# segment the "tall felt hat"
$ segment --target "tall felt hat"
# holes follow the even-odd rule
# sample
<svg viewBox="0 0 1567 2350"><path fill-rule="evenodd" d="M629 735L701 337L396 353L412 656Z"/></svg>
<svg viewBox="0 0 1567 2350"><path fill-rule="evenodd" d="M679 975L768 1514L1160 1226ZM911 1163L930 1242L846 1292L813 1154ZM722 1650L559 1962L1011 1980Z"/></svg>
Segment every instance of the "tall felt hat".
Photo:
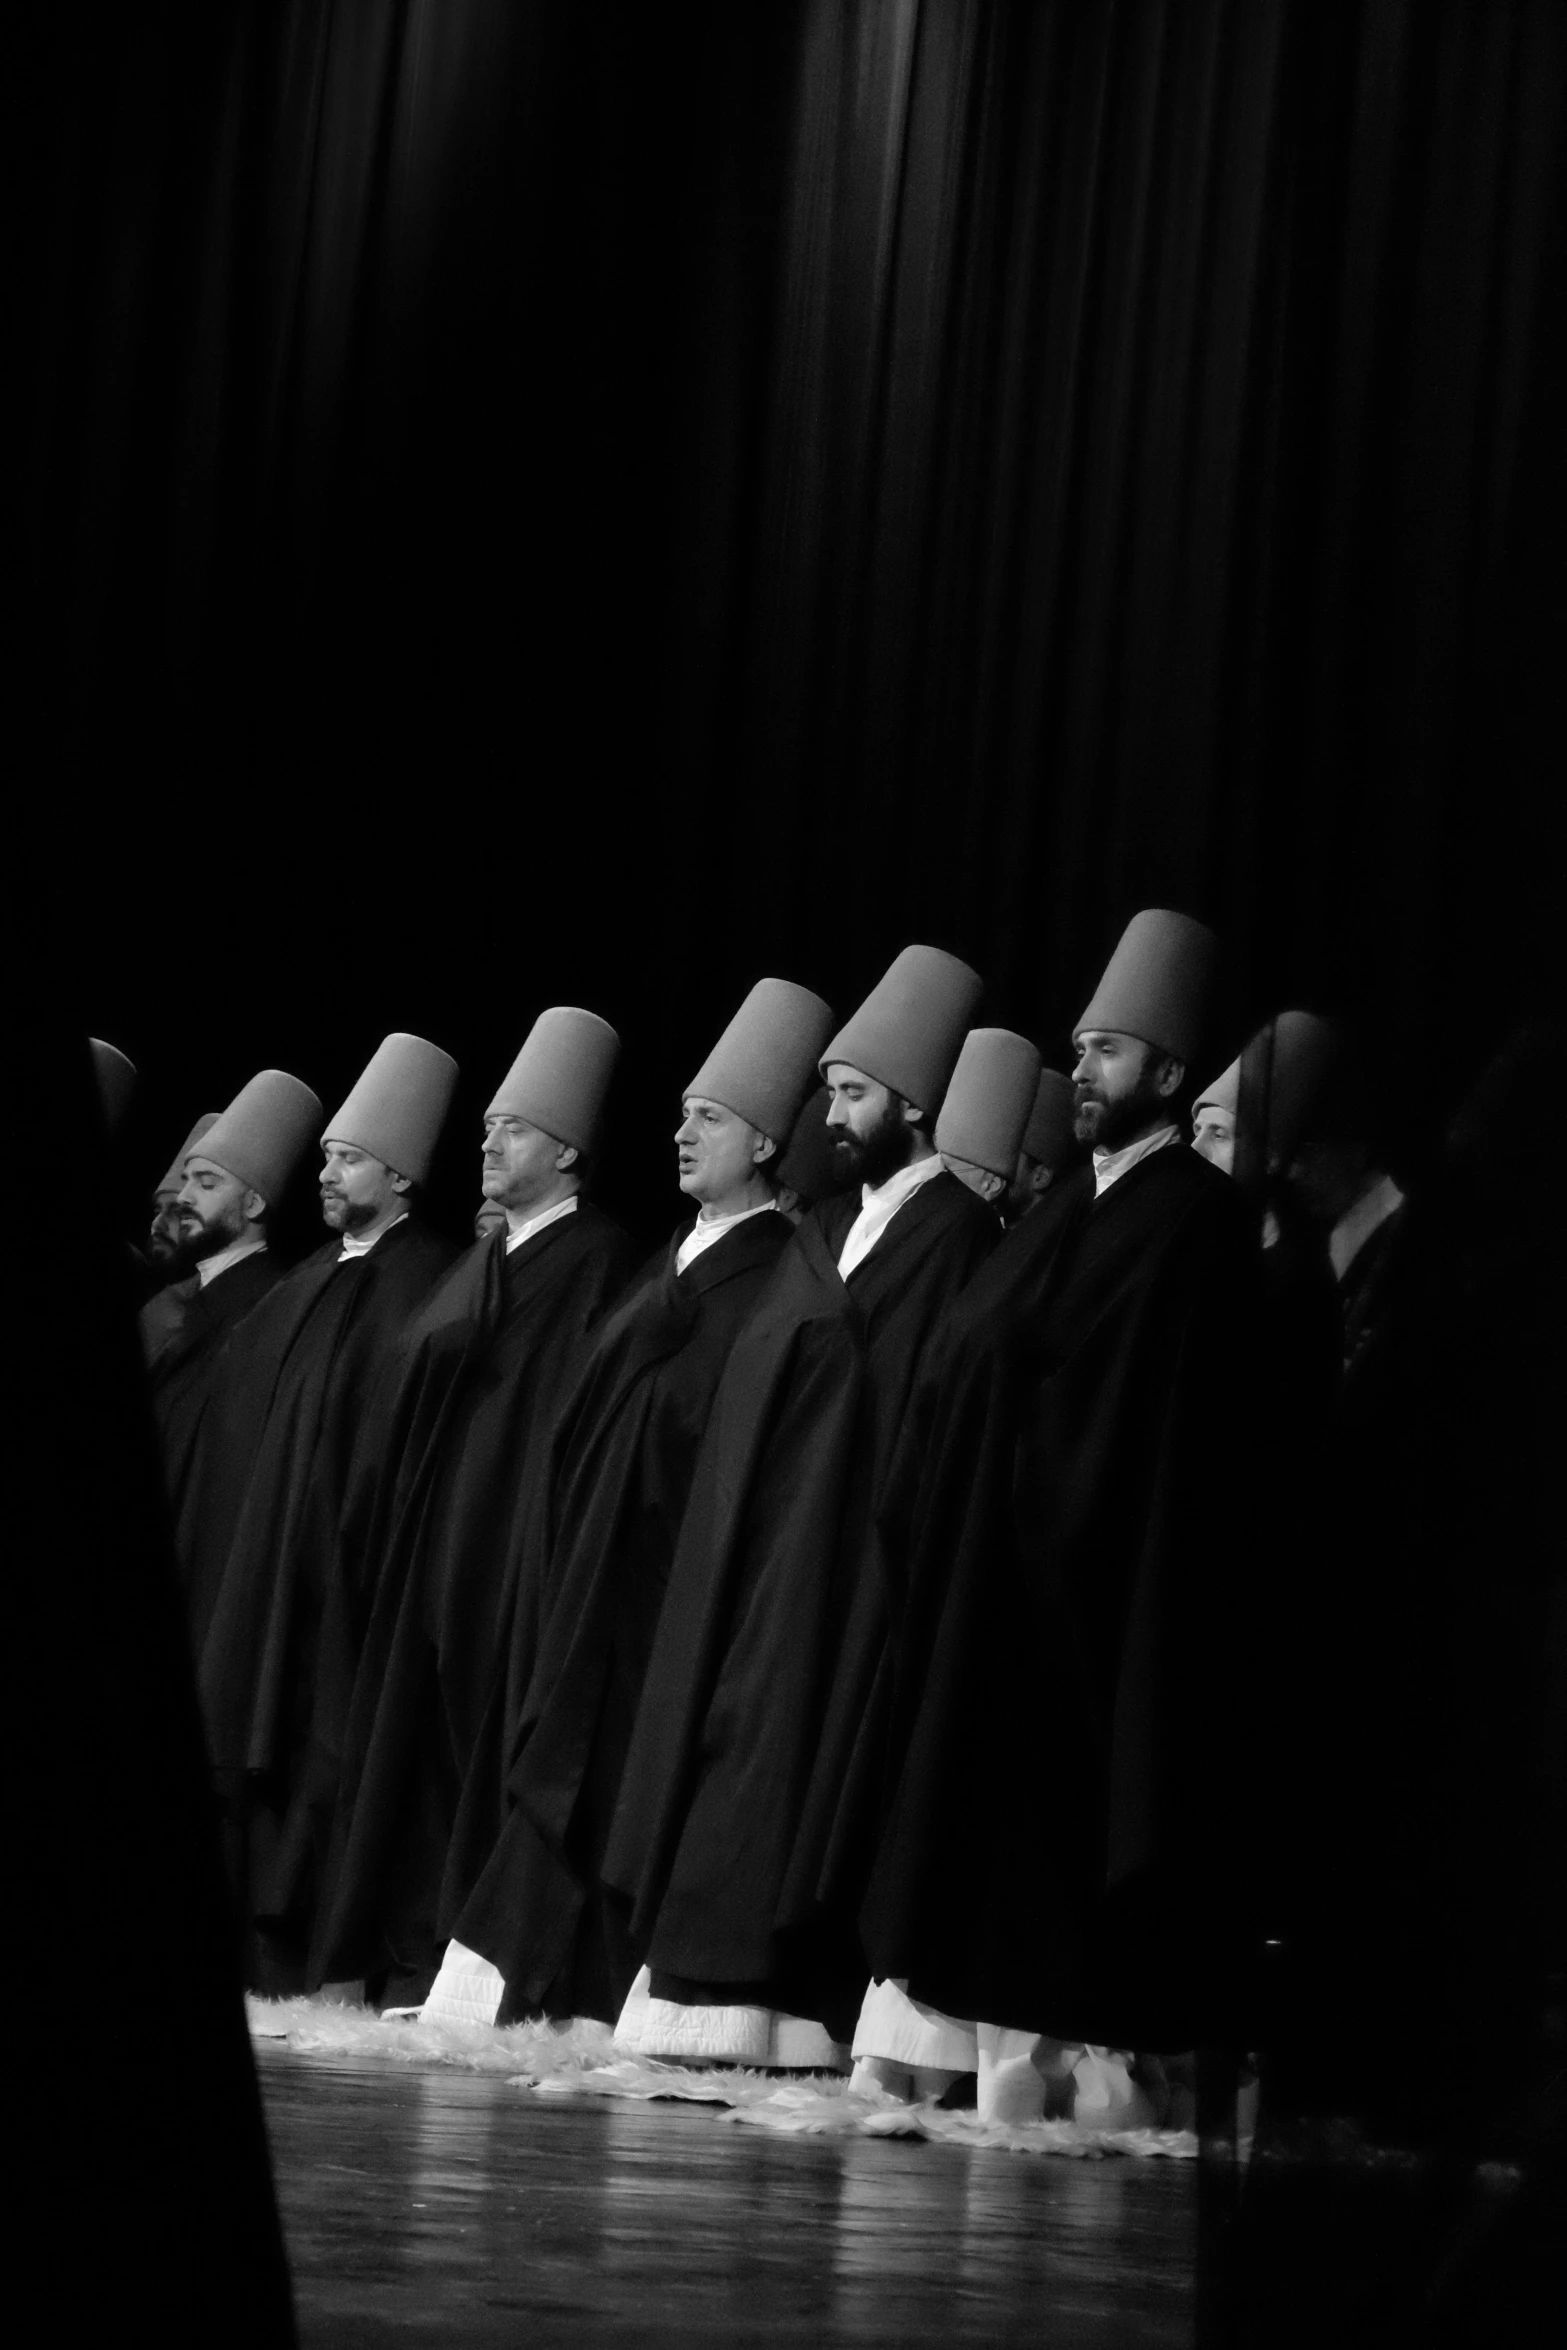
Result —
<svg viewBox="0 0 1567 2350"><path fill-rule="evenodd" d="M788 1138L802 1100L815 1077L817 1058L834 1022L832 1008L816 994L787 980L766 977L756 983L683 1094L718 1102L780 1145Z"/></svg>
<svg viewBox="0 0 1567 2350"><path fill-rule="evenodd" d="M936 1149L1011 1181L1016 1171L1018 1155L1039 1087L1040 1057L1036 1047L1025 1038L1002 1028L973 1028L965 1038L934 1128Z"/></svg>
<svg viewBox="0 0 1567 2350"><path fill-rule="evenodd" d="M395 1172L419 1184L427 1180L433 1152L448 1113L458 1080L458 1068L451 1056L432 1043L409 1033L394 1032L383 1040L343 1104L326 1126L323 1135L365 1151Z"/></svg>
<svg viewBox="0 0 1567 2350"><path fill-rule="evenodd" d="M1128 924L1085 1011L1074 1029L1074 1040L1088 1029L1132 1035L1190 1065L1200 1053L1204 1023L1218 956L1218 939L1207 926L1180 912L1159 908L1140 911Z"/></svg>
<svg viewBox="0 0 1567 2350"><path fill-rule="evenodd" d="M171 1164L156 1187L154 1197L161 1197L166 1194L177 1194L183 1185L185 1160L217 1122L218 1113L204 1113L194 1124Z"/></svg>
<svg viewBox="0 0 1567 2350"><path fill-rule="evenodd" d="M1034 1105L1023 1137L1022 1150L1034 1162L1056 1172L1070 1159L1074 1144L1075 1092L1071 1079L1057 1070L1041 1067Z"/></svg>
<svg viewBox="0 0 1567 2350"><path fill-rule="evenodd" d="M563 1144L588 1152L593 1148L610 1080L621 1048L617 1033L596 1014L576 1007L557 1006L541 1012L485 1115L522 1117Z"/></svg>
<svg viewBox="0 0 1567 2350"><path fill-rule="evenodd" d="M104 1120L109 1133L113 1135L123 1122L135 1089L137 1074L134 1064L119 1049L99 1038L90 1038L89 1042Z"/></svg>
<svg viewBox="0 0 1567 2350"><path fill-rule="evenodd" d="M1340 1063L1343 1039L1332 1021L1302 1010L1285 1010L1276 1016L1270 1088L1269 1155L1284 1163L1294 1156Z"/></svg>
<svg viewBox="0 0 1567 2350"><path fill-rule="evenodd" d="M1275 1161L1292 1158L1338 1059L1339 1038L1331 1022L1305 1011L1287 1010L1274 1018L1269 1086L1268 1155ZM1238 1114L1242 1059L1237 1058L1194 1103L1194 1113L1207 1105L1234 1115ZM1266 1033L1266 1025L1251 1041L1255 1045Z"/></svg>
<svg viewBox="0 0 1567 2350"><path fill-rule="evenodd" d="M1235 1117L1238 1108L1241 1061L1238 1057L1207 1087L1193 1103L1193 1115L1205 1108L1214 1108Z"/></svg>
<svg viewBox="0 0 1567 2350"><path fill-rule="evenodd" d="M982 991L980 976L958 959L934 947L913 944L903 949L876 987L822 1052L819 1066L824 1075L834 1062L851 1066L932 1116L938 1111Z"/></svg>
<svg viewBox="0 0 1567 2350"><path fill-rule="evenodd" d="M809 1095L796 1120L777 1167L777 1183L811 1206L839 1188L843 1178L834 1135L825 1125L831 1098L825 1087L818 1087Z"/></svg>
<svg viewBox="0 0 1567 2350"><path fill-rule="evenodd" d="M322 1107L314 1091L290 1074L269 1068L252 1078L203 1136L199 1155L222 1168L274 1205L305 1156L317 1144L322 1130Z"/></svg>

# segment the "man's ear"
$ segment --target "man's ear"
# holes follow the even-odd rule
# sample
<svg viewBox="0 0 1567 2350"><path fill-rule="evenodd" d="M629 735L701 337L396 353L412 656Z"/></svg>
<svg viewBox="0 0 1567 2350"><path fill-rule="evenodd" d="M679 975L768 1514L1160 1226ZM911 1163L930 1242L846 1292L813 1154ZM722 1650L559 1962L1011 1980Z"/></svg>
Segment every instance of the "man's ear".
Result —
<svg viewBox="0 0 1567 2350"><path fill-rule="evenodd" d="M924 1109L908 1101L903 1101L901 1114L905 1122L916 1127L927 1127L929 1123Z"/></svg>
<svg viewBox="0 0 1567 2350"><path fill-rule="evenodd" d="M980 1195L987 1204L994 1204L1006 1191L1007 1185L1004 1177L988 1169L980 1171L983 1179Z"/></svg>
<svg viewBox="0 0 1567 2350"><path fill-rule="evenodd" d="M1156 1081L1156 1087L1161 1098L1167 1098L1176 1093L1185 1082L1186 1064L1172 1056L1164 1056Z"/></svg>
<svg viewBox="0 0 1567 2350"><path fill-rule="evenodd" d="M576 1165L580 1156L577 1146L562 1145L558 1151L556 1164L558 1171L565 1171Z"/></svg>
<svg viewBox="0 0 1567 2350"><path fill-rule="evenodd" d="M401 1195L408 1193L412 1188L412 1179L392 1171L392 1188L396 1194Z"/></svg>
<svg viewBox="0 0 1567 2350"><path fill-rule="evenodd" d="M246 1189L242 1196L241 1203L242 1211L249 1222L258 1222L264 1219L268 1211L267 1201L260 1193L252 1189Z"/></svg>
<svg viewBox="0 0 1567 2350"><path fill-rule="evenodd" d="M753 1163L759 1166L776 1155L777 1145L773 1138L758 1133L757 1139L753 1147Z"/></svg>
<svg viewBox="0 0 1567 2350"><path fill-rule="evenodd" d="M1037 1194L1042 1194L1049 1189L1054 1179L1054 1170L1036 1161L1030 1177L1030 1188Z"/></svg>

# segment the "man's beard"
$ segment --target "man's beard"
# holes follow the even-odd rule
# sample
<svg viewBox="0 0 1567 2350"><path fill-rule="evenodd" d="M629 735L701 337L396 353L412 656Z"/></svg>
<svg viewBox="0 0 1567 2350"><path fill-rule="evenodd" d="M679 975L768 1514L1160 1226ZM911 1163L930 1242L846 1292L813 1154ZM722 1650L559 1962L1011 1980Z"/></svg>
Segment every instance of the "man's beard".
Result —
<svg viewBox="0 0 1567 2350"><path fill-rule="evenodd" d="M154 1222L143 1251L147 1264L165 1285L182 1277L195 1261L190 1248L187 1228L179 1219L160 1215Z"/></svg>
<svg viewBox="0 0 1567 2350"><path fill-rule="evenodd" d="M902 1105L895 1097L871 1133L863 1138L846 1129L836 1137L834 1154L835 1168L866 1187L876 1189L911 1162L915 1129L902 1117Z"/></svg>
<svg viewBox="0 0 1567 2350"><path fill-rule="evenodd" d="M181 1227L186 1265L195 1265L227 1248L240 1238L243 1230L243 1219L237 1204L224 1210L211 1225L194 1218Z"/></svg>
<svg viewBox="0 0 1567 2350"><path fill-rule="evenodd" d="M1165 1099L1145 1076L1130 1095L1113 1102L1083 1088L1078 1088L1074 1118L1074 1134L1079 1141L1089 1144L1094 1150L1114 1153L1147 1132L1166 1112Z"/></svg>
<svg viewBox="0 0 1567 2350"><path fill-rule="evenodd" d="M372 1205L351 1202L342 1194L324 1194L322 1204L323 1219L332 1230L350 1234L358 1233L374 1221L380 1211Z"/></svg>

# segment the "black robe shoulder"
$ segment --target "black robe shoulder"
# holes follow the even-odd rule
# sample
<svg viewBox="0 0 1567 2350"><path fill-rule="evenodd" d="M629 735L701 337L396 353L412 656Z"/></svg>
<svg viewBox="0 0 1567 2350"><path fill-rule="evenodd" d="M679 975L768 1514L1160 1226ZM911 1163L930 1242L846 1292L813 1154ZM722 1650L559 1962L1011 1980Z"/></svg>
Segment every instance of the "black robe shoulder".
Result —
<svg viewBox="0 0 1567 2350"><path fill-rule="evenodd" d="M329 1877L314 1965L318 1975L357 1977L387 1964L424 1970L434 1953L441 1882L458 1802L507 1640L513 1597L514 1536L533 1490L557 1406L578 1371L586 1338L627 1277L630 1250L620 1227L586 1201L508 1254L503 1234L468 1251L415 1316L381 1380L357 1442L344 1518L347 1570L372 1598L346 1731Z"/></svg>
<svg viewBox="0 0 1567 2350"><path fill-rule="evenodd" d="M176 1285L185 1293L177 1319L170 1327L167 1293L148 1303L161 1311L144 1313L143 1331L157 1339L148 1375L165 1480L173 1512L177 1555L186 1596L193 1641L199 1648L220 1576L230 1497L221 1472L221 1415L215 1411L219 1370L231 1335L285 1278L270 1248L243 1258L203 1286Z"/></svg>
<svg viewBox="0 0 1567 2350"><path fill-rule="evenodd" d="M605 1865L605 1880L633 1903L633 1922L657 1971L702 1983L777 1983L790 1960L779 1943L786 1879L866 1557L874 1503L922 1353L945 1312L996 1243L997 1220L961 1183L943 1172L913 1194L846 1284L835 1268L857 1202L827 1202L805 1219L729 1358L696 1469L630 1751Z"/></svg>
<svg viewBox="0 0 1567 2350"><path fill-rule="evenodd" d="M1036 1235L1020 1227L1008 1291L948 1352L919 1482L888 1514L903 1530L909 1604L899 1679L903 1769L861 1920L874 1974L908 1976L912 1992L948 2012L1122 2046L1191 2046L1237 1998L1245 1863L1245 1744L1237 1713L1257 1559L1250 1544L1261 1363L1258 1256L1252 1219L1236 1188L1187 1149L1168 1145L1137 1164L1099 1199L1085 1170Z"/></svg>
<svg viewBox="0 0 1567 2350"><path fill-rule="evenodd" d="M613 2020L640 1960L591 1898L699 1446L727 1355L793 1232L785 1217L772 1213L749 1217L677 1273L678 1233L602 1325L582 1378L557 1427L544 1499L534 1527L542 1628L533 1672L510 1743L509 1809L496 1846L454 1925L458 1939L493 1960L508 1981L503 2020L514 2013L595 2014Z"/></svg>
<svg viewBox="0 0 1567 2350"><path fill-rule="evenodd" d="M243 1902L252 1917L297 1918L309 1907L316 1851L324 1842L359 1629L356 1606L339 1573L338 1526L355 1437L378 1371L409 1321L456 1254L451 1243L410 1216L388 1231L369 1254L342 1262L336 1237L275 1289L246 1325L244 1348L230 1351L232 1440L250 1464L226 1568L201 1658L201 1691L212 1759L220 1774L242 1774L247 1827L238 1864Z"/></svg>

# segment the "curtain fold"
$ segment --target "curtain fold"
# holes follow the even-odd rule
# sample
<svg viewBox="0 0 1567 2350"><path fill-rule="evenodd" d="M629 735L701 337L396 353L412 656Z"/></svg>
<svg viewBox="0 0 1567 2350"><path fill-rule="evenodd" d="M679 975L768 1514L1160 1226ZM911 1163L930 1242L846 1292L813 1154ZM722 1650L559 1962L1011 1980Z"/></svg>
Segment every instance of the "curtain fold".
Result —
<svg viewBox="0 0 1567 2350"><path fill-rule="evenodd" d="M1544 880L1518 851L1553 728L1548 649L1559 632L1563 12L1549 0L1038 0L796 0L765 7L567 9L544 0L254 0L225 9L88 10L77 0L34 43L38 98L25 413L8 460L24 545L22 604L55 764L98 778L156 750L171 774L231 781L202 817L220 854L265 831L273 861L230 854L236 938L259 953L280 873L306 930L363 887L417 946L422 989L450 1013L593 987L647 1025L645 1109L759 967L788 968L849 998L908 936L940 938L985 967L992 1017L1030 1028L1053 1052L1114 929L1136 902L1172 900L1214 919L1230 943L1230 1032L1283 996L1366 1007L1419 1040L1403 1075L1419 1118L1489 1041L1472 970L1485 959L1502 996L1528 993ZM106 807L86 888L103 972L156 1008L133 909L163 868L131 799ZM459 867L481 809L575 881L535 895L520 940L474 935L462 884L431 900L431 858ZM703 896L700 954L668 954L668 916ZM399 790L422 811L411 831L373 821ZM482 1049L504 1058L514 1021L481 1013Z"/></svg>

